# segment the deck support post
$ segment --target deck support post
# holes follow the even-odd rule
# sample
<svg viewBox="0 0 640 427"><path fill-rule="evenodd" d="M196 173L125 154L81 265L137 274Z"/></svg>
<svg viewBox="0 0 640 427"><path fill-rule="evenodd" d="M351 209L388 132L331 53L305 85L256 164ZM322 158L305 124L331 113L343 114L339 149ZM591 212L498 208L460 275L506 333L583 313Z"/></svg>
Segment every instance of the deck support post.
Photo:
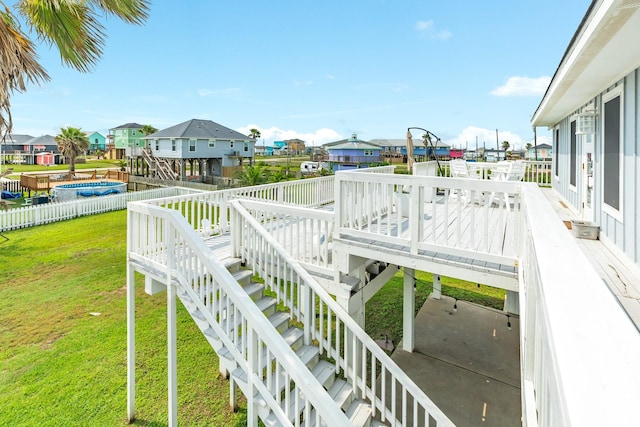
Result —
<svg viewBox="0 0 640 427"><path fill-rule="evenodd" d="M169 427L178 425L177 411L178 409L177 400L177 326L176 317L177 313L176 308L176 290L175 285L168 283L167 290L167 300L168 346L168 423Z"/></svg>
<svg viewBox="0 0 640 427"><path fill-rule="evenodd" d="M135 280L134 270L128 262L127 265L127 351L127 415L129 424L135 420Z"/></svg>
<svg viewBox="0 0 640 427"><path fill-rule="evenodd" d="M404 270L403 293L403 332L402 347L404 351L413 352L415 339L415 327L414 323L415 319L415 269L405 267Z"/></svg>
<svg viewBox="0 0 640 427"><path fill-rule="evenodd" d="M433 274L433 288L432 292L431 297L438 300L441 299L441 276L438 274Z"/></svg>

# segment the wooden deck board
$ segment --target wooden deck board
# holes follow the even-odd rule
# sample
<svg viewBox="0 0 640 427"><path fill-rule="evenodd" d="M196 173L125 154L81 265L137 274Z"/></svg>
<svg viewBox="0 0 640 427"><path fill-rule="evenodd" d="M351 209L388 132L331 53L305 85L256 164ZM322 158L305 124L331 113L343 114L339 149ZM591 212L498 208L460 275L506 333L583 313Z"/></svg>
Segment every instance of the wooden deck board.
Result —
<svg viewBox="0 0 640 427"><path fill-rule="evenodd" d="M575 238L578 245L598 274L619 302L635 325L640 331L640 275L635 265L632 261L621 256L600 240L594 240ZM543 189L543 192L556 212L561 221L579 220L578 214L570 209L554 189ZM571 229L566 231L571 234Z"/></svg>

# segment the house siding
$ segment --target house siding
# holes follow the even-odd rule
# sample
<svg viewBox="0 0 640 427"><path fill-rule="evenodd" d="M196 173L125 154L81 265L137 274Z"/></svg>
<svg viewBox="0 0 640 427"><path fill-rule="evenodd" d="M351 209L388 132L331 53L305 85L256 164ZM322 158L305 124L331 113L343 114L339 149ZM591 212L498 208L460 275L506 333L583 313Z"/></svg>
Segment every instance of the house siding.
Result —
<svg viewBox="0 0 640 427"><path fill-rule="evenodd" d="M640 87L639 83L640 69L636 69L612 86L591 99L585 101L585 105L592 100L598 111L595 126L593 165L594 171L594 187L593 194L594 222L600 226L601 237L609 241L638 265L640 263L640 228L638 224L640 216L640 197L637 197L640 190L640 143L637 138L640 133L640 110L638 106L640 99ZM603 114L604 108L603 95L622 86L622 114L621 140L623 145L621 195L622 207L620 220L603 208L603 188L602 184L603 170ZM576 186L570 186L570 171L571 115L560 122L556 127L559 131L559 138L558 142L553 131L553 150L558 149L557 161L553 166L553 186L578 214L582 210L582 189L584 177L582 163L584 144L581 136L578 136L577 153L578 160ZM558 174L556 178L556 167Z"/></svg>

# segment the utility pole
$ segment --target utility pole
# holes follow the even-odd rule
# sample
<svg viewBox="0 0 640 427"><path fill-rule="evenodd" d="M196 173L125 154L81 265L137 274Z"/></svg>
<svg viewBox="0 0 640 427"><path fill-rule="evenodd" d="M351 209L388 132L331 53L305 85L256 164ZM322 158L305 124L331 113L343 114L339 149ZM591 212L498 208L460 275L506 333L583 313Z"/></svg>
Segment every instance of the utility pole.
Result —
<svg viewBox="0 0 640 427"><path fill-rule="evenodd" d="M496 139L497 149L499 152L500 148L498 133L498 129L496 127Z"/></svg>

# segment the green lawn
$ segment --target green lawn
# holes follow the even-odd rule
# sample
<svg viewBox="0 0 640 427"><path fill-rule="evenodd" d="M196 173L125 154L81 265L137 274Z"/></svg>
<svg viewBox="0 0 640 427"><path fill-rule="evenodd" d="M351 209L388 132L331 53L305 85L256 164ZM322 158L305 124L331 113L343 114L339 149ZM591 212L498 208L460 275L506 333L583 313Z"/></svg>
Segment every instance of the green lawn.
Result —
<svg viewBox="0 0 640 427"><path fill-rule="evenodd" d="M126 211L118 211L3 234L10 239L0 244L0 426L126 426L126 307L125 284L126 258ZM182 306L178 303L178 341L179 421L181 425L200 426L241 426L246 424L246 404L242 399L239 413L232 413L227 407L229 390L227 381L219 377L217 357ZM146 296L139 276L137 290L137 425L158 426L167 425L166 293ZM398 275L367 304L367 330L374 339L385 333L397 344L401 338L402 294L402 276ZM443 278L443 293L501 308L505 293L483 286ZM416 311L431 290L431 275L419 273L417 285Z"/></svg>
<svg viewBox="0 0 640 427"><path fill-rule="evenodd" d="M31 172L41 172L65 170L69 170L69 165L67 164L46 166L44 165L9 164L3 164L3 171L9 169L13 169L13 173L9 177L14 179L18 178L20 173ZM84 163L77 163L75 167L77 171L86 170L91 170L101 168L117 168L119 165L117 160L105 160L103 159L99 160L89 159Z"/></svg>
<svg viewBox="0 0 640 427"><path fill-rule="evenodd" d="M126 246L126 211L118 211L4 234L10 241L0 244L0 409L0 426L109 426L126 425L126 302L125 294ZM235 414L228 410L228 382L218 376L217 356L179 303L178 318L179 420L181 425L205 426L241 426L246 424L246 406ZM167 424L166 294L145 295L141 282L137 289L137 425L161 426Z"/></svg>

